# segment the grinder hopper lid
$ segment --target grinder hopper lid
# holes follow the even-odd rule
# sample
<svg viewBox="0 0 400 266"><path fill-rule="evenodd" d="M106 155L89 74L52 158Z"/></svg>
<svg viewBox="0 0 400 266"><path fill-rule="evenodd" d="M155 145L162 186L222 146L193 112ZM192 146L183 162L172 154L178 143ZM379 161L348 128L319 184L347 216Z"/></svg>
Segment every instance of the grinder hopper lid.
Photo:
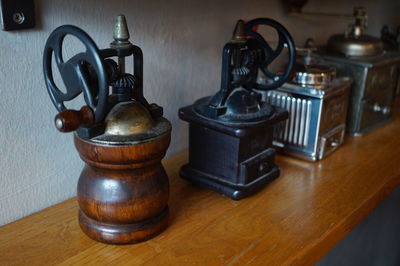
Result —
<svg viewBox="0 0 400 266"><path fill-rule="evenodd" d="M171 125L168 120L162 117L157 118L153 118L147 108L145 108L142 104L135 100L132 100L119 103L112 108L105 119L105 133L92 139L93 142L111 145L129 145L138 144L151 141L168 133L171 129Z"/></svg>
<svg viewBox="0 0 400 266"><path fill-rule="evenodd" d="M355 7L353 16L355 20L353 24L350 24L348 30L343 34L337 34L332 36L328 41L327 45L329 50L332 52L340 53L346 56L352 57L353 56L373 56L381 54L383 51L383 44L381 40L372 36L367 35L363 34L367 26L368 22L368 17L365 8L361 7Z"/></svg>
<svg viewBox="0 0 400 266"><path fill-rule="evenodd" d="M295 75L292 81L294 83L303 86L308 86L317 88L321 88L331 83L336 75L336 71L334 67L323 65L318 64L314 64L306 65L298 64L295 68Z"/></svg>
<svg viewBox="0 0 400 266"><path fill-rule="evenodd" d="M351 35L349 36L345 34L338 34L332 36L328 41L328 49L333 52L337 52L343 54L347 56L372 56L381 54L383 51L383 44L381 40L372 36L367 35L363 35L356 37Z"/></svg>

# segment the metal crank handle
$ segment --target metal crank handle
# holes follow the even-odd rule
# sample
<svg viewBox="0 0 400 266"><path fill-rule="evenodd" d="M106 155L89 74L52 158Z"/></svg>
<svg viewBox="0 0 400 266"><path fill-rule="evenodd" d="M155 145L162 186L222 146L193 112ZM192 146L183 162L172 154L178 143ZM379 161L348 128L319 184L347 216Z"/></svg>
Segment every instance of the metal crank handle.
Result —
<svg viewBox="0 0 400 266"><path fill-rule="evenodd" d="M57 129L61 132L69 132L74 131L80 127L89 127L94 124L94 116L93 112L91 108L87 106L83 106L79 111L75 110L65 110L56 115L55 120L55 125Z"/></svg>

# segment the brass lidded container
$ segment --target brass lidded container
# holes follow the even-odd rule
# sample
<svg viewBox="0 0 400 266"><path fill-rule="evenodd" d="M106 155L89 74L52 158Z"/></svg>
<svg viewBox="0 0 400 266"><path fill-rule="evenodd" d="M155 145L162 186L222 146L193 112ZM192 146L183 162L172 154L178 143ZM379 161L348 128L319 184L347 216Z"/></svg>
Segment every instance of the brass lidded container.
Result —
<svg viewBox="0 0 400 266"><path fill-rule="evenodd" d="M368 21L366 10L362 7L356 7L354 10L355 23L350 25L348 30L343 34L338 34L334 35L328 40L327 47L328 51L339 53L349 57L368 56L373 56L378 55L383 53L383 44L381 40L375 37L364 34L364 31L367 26L367 19Z"/></svg>

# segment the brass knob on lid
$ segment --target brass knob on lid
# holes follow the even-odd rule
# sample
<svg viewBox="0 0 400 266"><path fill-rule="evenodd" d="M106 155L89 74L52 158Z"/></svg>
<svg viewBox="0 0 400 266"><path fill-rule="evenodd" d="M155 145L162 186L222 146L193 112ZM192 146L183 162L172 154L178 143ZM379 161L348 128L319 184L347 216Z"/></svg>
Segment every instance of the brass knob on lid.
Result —
<svg viewBox="0 0 400 266"><path fill-rule="evenodd" d="M132 46L131 42L129 40L130 36L125 16L123 15L118 15L116 18L113 35L114 40L110 45L111 48L123 48Z"/></svg>
<svg viewBox="0 0 400 266"><path fill-rule="evenodd" d="M243 20L238 20L236 25L234 31L232 38L232 42L246 42L246 38L244 26L245 24Z"/></svg>

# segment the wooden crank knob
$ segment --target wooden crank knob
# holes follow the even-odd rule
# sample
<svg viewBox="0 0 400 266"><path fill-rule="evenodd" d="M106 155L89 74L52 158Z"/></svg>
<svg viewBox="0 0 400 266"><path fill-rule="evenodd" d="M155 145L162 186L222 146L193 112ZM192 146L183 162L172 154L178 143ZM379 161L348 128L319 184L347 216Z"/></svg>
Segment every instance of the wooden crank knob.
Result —
<svg viewBox="0 0 400 266"><path fill-rule="evenodd" d="M55 125L57 129L61 132L69 132L74 131L80 127L82 126L84 127L88 127L94 124L94 116L93 112L91 108L87 106L83 106L79 111L75 110L65 110L56 115L55 120Z"/></svg>

